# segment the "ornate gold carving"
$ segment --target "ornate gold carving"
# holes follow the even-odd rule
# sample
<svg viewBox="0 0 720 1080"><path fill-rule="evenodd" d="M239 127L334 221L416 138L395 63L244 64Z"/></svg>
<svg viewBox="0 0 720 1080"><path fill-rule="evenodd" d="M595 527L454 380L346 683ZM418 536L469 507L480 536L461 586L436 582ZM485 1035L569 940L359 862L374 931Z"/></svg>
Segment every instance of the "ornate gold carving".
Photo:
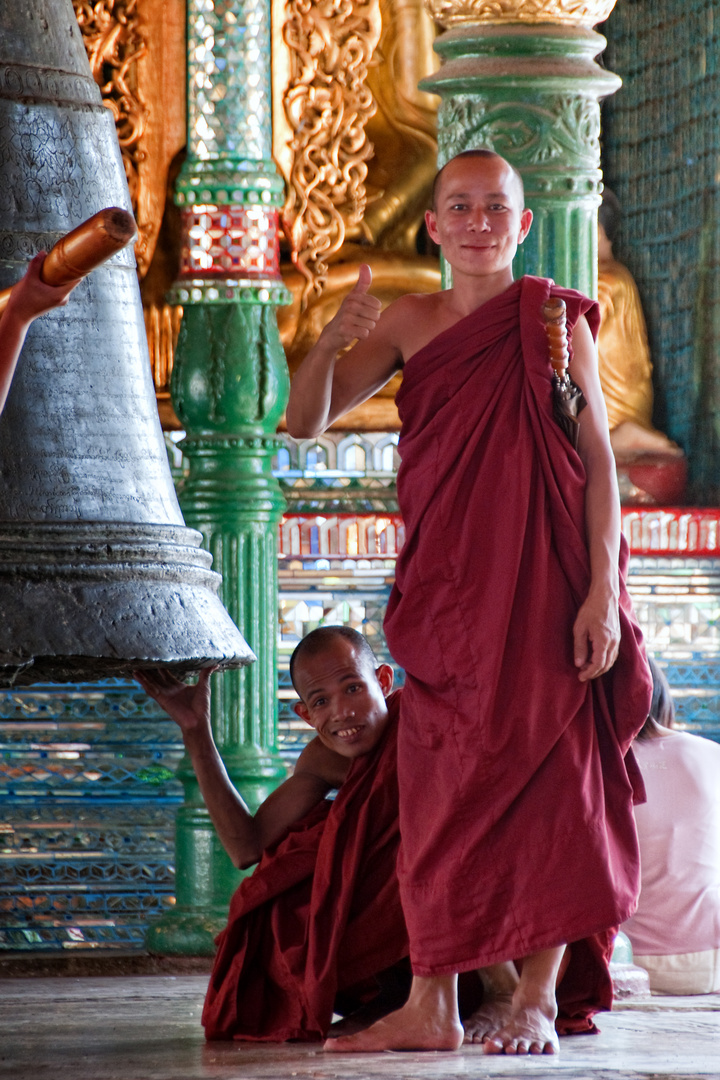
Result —
<svg viewBox="0 0 720 1080"><path fill-rule="evenodd" d="M137 208L139 189L139 164L145 154L139 144L145 128L147 109L137 91L136 64L146 51L146 42L138 27L138 0L101 0L93 3L88 0L73 0L75 12L83 36L93 75L101 90L103 102L111 111L114 117L133 208ZM141 274L148 268L147 243L148 225L139 222L136 255Z"/></svg>
<svg viewBox="0 0 720 1080"><path fill-rule="evenodd" d="M614 8L616 0L425 0L427 9L436 22L445 27L464 24L549 23L591 27L605 20Z"/></svg>
<svg viewBox="0 0 720 1080"><path fill-rule="evenodd" d="M161 421L164 430L178 429L180 425L174 413L170 398L169 388L175 350L184 308L163 303L152 302L144 304L144 316L151 366Z"/></svg>
<svg viewBox="0 0 720 1080"><path fill-rule="evenodd" d="M328 272L327 260L341 248L347 228L361 222L366 203L365 180L372 147L364 129L376 106L366 82L368 66L381 32L379 0L287 0L283 36L290 53L290 80L282 102L293 135L290 147L293 159L285 216L291 239L293 260L305 279L304 302L311 293L320 294Z"/></svg>
<svg viewBox="0 0 720 1080"><path fill-rule="evenodd" d="M436 169L437 149L436 127L437 97L417 88L420 80L432 74L439 65L439 58L433 50L436 29L424 8L423 0L380 0L382 33L368 73L368 83L377 105L377 111L367 125L367 134L374 147L373 159L368 163L367 205L362 222L355 230L348 229L347 239L368 241L378 248L411 256L417 255L417 236L429 204L431 187Z"/></svg>
<svg viewBox="0 0 720 1080"><path fill-rule="evenodd" d="M168 390L173 364L173 358L183 314L183 307L175 305L153 303L144 307L145 324L148 340L150 358L155 387L161 390Z"/></svg>

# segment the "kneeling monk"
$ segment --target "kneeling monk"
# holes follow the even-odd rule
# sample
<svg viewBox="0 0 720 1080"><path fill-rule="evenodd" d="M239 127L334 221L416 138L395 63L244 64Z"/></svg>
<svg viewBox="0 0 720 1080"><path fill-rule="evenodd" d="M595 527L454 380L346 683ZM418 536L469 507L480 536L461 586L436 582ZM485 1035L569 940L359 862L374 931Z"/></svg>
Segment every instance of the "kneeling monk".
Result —
<svg viewBox="0 0 720 1080"><path fill-rule="evenodd" d="M453 288L433 294L405 296L380 313L368 266L294 377L286 421L294 437L314 437L403 370L397 402L402 423L398 497L407 532L384 625L392 656L406 671L398 734L401 849L398 867L415 981L406 1006L359 1034L329 1041L332 1050L454 1049L464 1040L457 1009L457 973L498 965L507 972L506 993L491 1016L479 1016L471 1034L491 1053L555 1053L555 984L565 944L614 927L635 910L640 865L631 803L643 790L629 745L647 716L652 684L624 582L617 484L594 342L599 317L595 302L534 276L513 281L512 259L532 225L519 174L495 152L479 150L458 155L440 171L426 225L452 269ZM550 295L565 299L573 351L571 372L588 402L580 417L577 451L554 418L552 378L541 308ZM507 963L520 960L519 980Z"/></svg>
<svg viewBox="0 0 720 1080"><path fill-rule="evenodd" d="M407 998L409 945L400 900L396 864L399 842L397 771L397 716L401 690L391 693L393 674L389 665L378 665L365 639L350 628L333 626L314 630L299 644L291 660L291 677L302 699L295 711L318 731L300 756L294 772L263 804L253 819L228 778L211 737L207 672L196 686L186 686L165 672L136 675L144 687L179 724L214 824L233 862L243 867L261 860L253 875L242 882L232 901L227 929L222 933L202 1018L208 1039L317 1040L326 1037L334 1010L354 1014L332 1028L334 1034L366 1025ZM573 945L558 993L562 1011L556 1027L561 1034L594 1031L593 1014L611 1006L612 990L608 969L609 937L599 936ZM468 1041L476 1040L483 1021L504 999L508 976L500 966L481 973L483 1006L468 1023ZM466 1010L480 997L478 980L468 980L465 989ZM333 803L324 798L334 786L340 789Z"/></svg>
<svg viewBox="0 0 720 1080"><path fill-rule="evenodd" d="M396 750L398 691L392 694L393 668L377 662L366 640L351 628L333 625L313 631L298 645L291 659L291 677L301 700L295 711L318 732L301 753L292 776L282 783L252 816L229 779L213 740L210 722L209 671L202 672L196 686L186 686L168 672L136 673L137 680L180 726L208 811L222 843L235 865L244 868L261 861L253 875L242 882L231 901L228 928L222 933L205 1003L203 1021L208 1039L315 1040L326 1037L339 994L348 1009L392 988L393 974L377 983L376 977L409 955L396 872L399 837ZM336 787L340 791L333 802L325 798Z"/></svg>

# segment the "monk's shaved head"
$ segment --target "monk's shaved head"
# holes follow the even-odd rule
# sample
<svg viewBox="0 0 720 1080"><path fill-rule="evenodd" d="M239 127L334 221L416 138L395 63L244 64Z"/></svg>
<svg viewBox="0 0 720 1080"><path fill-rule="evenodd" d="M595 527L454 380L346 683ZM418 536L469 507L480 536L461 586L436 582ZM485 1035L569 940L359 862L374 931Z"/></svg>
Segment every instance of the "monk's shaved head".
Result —
<svg viewBox="0 0 720 1080"><path fill-rule="evenodd" d="M457 161L470 158L493 159L504 162L512 174L515 181L516 190L519 200L519 210L524 209L525 202L524 195L524 185L520 172L509 162L494 151L487 148L477 148L464 151L451 158L437 173L433 183L431 201L431 209L435 212L443 175L448 166Z"/></svg>
<svg viewBox="0 0 720 1080"><path fill-rule="evenodd" d="M298 663L302 663L303 659L315 656L326 650L338 639L345 641L353 648L360 659L367 665L369 672L374 673L378 665L377 659L365 637L350 627L342 625L331 625L317 628L305 636L296 647L290 658L290 677L296 692L300 693L296 680L296 672Z"/></svg>

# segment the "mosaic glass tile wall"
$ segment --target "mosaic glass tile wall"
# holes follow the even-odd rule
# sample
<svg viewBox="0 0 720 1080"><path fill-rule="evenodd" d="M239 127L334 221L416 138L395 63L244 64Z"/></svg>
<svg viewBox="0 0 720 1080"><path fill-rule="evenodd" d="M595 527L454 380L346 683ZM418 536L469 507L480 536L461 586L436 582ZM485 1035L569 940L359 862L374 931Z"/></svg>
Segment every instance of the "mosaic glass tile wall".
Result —
<svg viewBox="0 0 720 1080"><path fill-rule="evenodd" d="M720 206L720 178L717 167L720 138L720 21L715 0L623 0L600 29L609 39L603 62L623 79L623 87L603 105L603 166L607 183L618 195L625 215L615 252L636 277L647 317L652 356L655 365L656 423L684 448L689 457L693 500L707 506L720 503Z"/></svg>
<svg viewBox="0 0 720 1080"><path fill-rule="evenodd" d="M637 556L631 559L628 582L636 613L650 650L664 670L672 689L677 711L677 723L690 731L720 741L720 558L660 558L649 556Z"/></svg>
<svg viewBox="0 0 720 1080"><path fill-rule="evenodd" d="M173 774L183 749L177 728L135 684L113 680L98 684L73 686L43 685L0 694L0 950L142 949L147 923L173 903L174 815L183 793Z"/></svg>

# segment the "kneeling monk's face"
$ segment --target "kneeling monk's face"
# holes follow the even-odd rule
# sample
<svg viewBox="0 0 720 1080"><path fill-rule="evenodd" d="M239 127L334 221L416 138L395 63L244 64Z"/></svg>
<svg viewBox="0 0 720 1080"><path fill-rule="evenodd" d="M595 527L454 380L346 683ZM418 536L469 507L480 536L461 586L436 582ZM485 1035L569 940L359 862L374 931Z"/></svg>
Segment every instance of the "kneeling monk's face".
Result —
<svg viewBox="0 0 720 1080"><path fill-rule="evenodd" d="M370 752L376 744L386 725L388 713L385 698L392 688L393 672L389 665L383 664L375 670L347 640L337 639L321 651L313 655L302 657L295 670L295 682L302 701L295 706L295 712L315 729L320 740L331 749L347 758L354 758Z"/></svg>

